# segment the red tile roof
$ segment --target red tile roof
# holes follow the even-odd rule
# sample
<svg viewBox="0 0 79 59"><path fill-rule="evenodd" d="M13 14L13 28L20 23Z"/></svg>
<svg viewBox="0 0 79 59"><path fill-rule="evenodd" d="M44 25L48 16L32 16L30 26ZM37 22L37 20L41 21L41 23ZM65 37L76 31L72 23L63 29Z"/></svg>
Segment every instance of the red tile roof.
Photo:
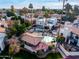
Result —
<svg viewBox="0 0 79 59"><path fill-rule="evenodd" d="M66 26L69 30L70 31L74 33L75 34L79 35L79 28L74 27L73 24L67 24Z"/></svg>
<svg viewBox="0 0 79 59"><path fill-rule="evenodd" d="M38 46L34 48L33 46L33 48L35 51L44 49L48 49L48 45L46 45L46 44L41 42L41 44L40 42Z"/></svg>
<svg viewBox="0 0 79 59"><path fill-rule="evenodd" d="M22 39L20 39L30 44L35 45L37 45L40 41L41 43L41 39L40 38L31 36L27 34L23 34L22 37Z"/></svg>
<svg viewBox="0 0 79 59"><path fill-rule="evenodd" d="M5 32L5 28L0 27L0 33L1 33Z"/></svg>
<svg viewBox="0 0 79 59"><path fill-rule="evenodd" d="M79 35L79 28L77 28L73 26L69 27L68 27L70 31L78 35Z"/></svg>

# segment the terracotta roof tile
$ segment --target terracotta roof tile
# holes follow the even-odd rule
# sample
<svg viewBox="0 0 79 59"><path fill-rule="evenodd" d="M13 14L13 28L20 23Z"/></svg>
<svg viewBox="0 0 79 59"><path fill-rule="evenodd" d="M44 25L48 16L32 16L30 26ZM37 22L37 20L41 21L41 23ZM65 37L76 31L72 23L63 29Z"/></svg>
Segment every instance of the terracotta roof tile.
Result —
<svg viewBox="0 0 79 59"><path fill-rule="evenodd" d="M37 45L41 40L40 38L31 36L27 34L25 34L23 35L21 40L22 40L28 43L33 45Z"/></svg>
<svg viewBox="0 0 79 59"><path fill-rule="evenodd" d="M0 27L0 33L1 33L5 32L5 28Z"/></svg>
<svg viewBox="0 0 79 59"><path fill-rule="evenodd" d="M40 42L42 43L38 43L40 44L35 48L32 48L37 51L37 50L48 49L48 45L45 45L47 44Z"/></svg>
<svg viewBox="0 0 79 59"><path fill-rule="evenodd" d="M73 26L69 27L68 27L70 31L78 35L79 35L79 29Z"/></svg>
<svg viewBox="0 0 79 59"><path fill-rule="evenodd" d="M78 35L79 35L79 28L74 27L73 24L68 24L70 25L66 25L66 26L69 30L70 31Z"/></svg>

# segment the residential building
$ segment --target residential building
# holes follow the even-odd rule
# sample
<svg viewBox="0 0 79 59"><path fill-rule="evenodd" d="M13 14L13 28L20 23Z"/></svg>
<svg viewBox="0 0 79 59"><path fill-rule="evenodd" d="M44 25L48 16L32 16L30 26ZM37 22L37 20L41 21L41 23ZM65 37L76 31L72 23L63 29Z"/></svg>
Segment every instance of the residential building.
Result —
<svg viewBox="0 0 79 59"><path fill-rule="evenodd" d="M78 28L79 28L79 19L76 19L73 23L74 26Z"/></svg>
<svg viewBox="0 0 79 59"><path fill-rule="evenodd" d="M47 21L47 26L49 27L50 31L54 25L55 27L57 23L57 18L53 17L49 18Z"/></svg>
<svg viewBox="0 0 79 59"><path fill-rule="evenodd" d="M44 31L44 28L46 21L47 20L43 17L39 16L36 21L36 26L35 30L38 31Z"/></svg>
<svg viewBox="0 0 79 59"><path fill-rule="evenodd" d="M37 37L32 37L34 36L29 35L26 33L22 35L21 41L24 42L24 48L28 50L33 53L38 53L38 51L46 52L48 49L48 45L44 44L46 43L41 42L41 38Z"/></svg>
<svg viewBox="0 0 79 59"><path fill-rule="evenodd" d="M0 27L0 53L4 50L5 46L4 41L6 35L5 32L5 28Z"/></svg>
<svg viewBox="0 0 79 59"><path fill-rule="evenodd" d="M2 17L6 16L6 9L0 9L0 16Z"/></svg>
<svg viewBox="0 0 79 59"><path fill-rule="evenodd" d="M70 23L69 25L65 25L63 29L64 31L62 32L64 36L65 35L66 35L65 39L65 43L62 45L58 45L58 50L65 59L67 56L73 56L71 57L78 56L79 56L79 28L78 28L74 26L72 26L74 25ZM65 27L67 29L64 30Z"/></svg>

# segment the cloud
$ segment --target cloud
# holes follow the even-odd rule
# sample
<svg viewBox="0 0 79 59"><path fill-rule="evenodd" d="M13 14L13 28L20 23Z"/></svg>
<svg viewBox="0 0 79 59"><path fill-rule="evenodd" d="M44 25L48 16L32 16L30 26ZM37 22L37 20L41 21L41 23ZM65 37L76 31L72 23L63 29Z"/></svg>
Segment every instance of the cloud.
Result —
<svg viewBox="0 0 79 59"><path fill-rule="evenodd" d="M19 8L28 7L29 3L32 3L35 9L36 8L42 8L42 6L46 6L46 8L48 8L52 9L50 8L54 9L52 8L57 9L61 9L62 7L62 0L59 2L59 0L0 0L0 8L8 8L12 5L13 5L17 8ZM79 5L79 0L70 0L67 2L71 4L72 5L76 5L74 4Z"/></svg>
<svg viewBox="0 0 79 59"><path fill-rule="evenodd" d="M0 4L5 4L3 5L8 4L13 4L20 3L26 0L0 0Z"/></svg>

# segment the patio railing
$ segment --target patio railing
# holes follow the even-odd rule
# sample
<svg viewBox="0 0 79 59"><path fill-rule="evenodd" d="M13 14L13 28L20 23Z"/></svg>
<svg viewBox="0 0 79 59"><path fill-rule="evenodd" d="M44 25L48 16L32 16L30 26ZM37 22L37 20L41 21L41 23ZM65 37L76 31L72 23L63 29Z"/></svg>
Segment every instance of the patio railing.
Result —
<svg viewBox="0 0 79 59"><path fill-rule="evenodd" d="M58 50L64 58L65 58L65 57L70 55L68 51L66 51L60 44L57 49L58 49Z"/></svg>
<svg viewBox="0 0 79 59"><path fill-rule="evenodd" d="M70 56L79 56L79 52L69 52L66 50L65 50L63 46L59 45L58 48L59 53L60 52L63 57Z"/></svg>

